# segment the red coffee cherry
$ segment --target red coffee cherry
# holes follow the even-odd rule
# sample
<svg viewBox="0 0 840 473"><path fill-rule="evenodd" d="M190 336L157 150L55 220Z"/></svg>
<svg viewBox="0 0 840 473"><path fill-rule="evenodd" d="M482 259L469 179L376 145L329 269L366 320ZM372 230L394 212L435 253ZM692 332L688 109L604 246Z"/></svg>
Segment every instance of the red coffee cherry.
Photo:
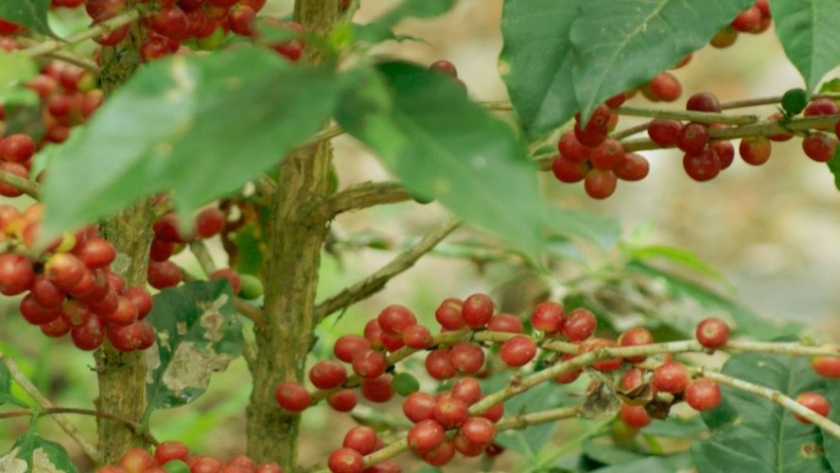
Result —
<svg viewBox="0 0 840 473"><path fill-rule="evenodd" d="M798 403L807 408L824 417L828 416L830 409L830 404L826 398L819 394L814 392L806 392L801 394L795 399ZM811 424L811 421L795 413L794 417L799 421L805 424Z"/></svg>
<svg viewBox="0 0 840 473"><path fill-rule="evenodd" d="M485 294L473 294L464 301L462 308L462 315L466 325L472 328L482 328L488 323L493 315L494 307L493 301Z"/></svg>
<svg viewBox="0 0 840 473"><path fill-rule="evenodd" d="M459 342L452 347L449 352L450 362L457 372L463 374L473 374L479 372L484 365L485 357L483 349L479 346L470 342Z"/></svg>
<svg viewBox="0 0 840 473"><path fill-rule="evenodd" d="M583 308L579 308L573 310L567 314L562 331L563 335L570 341L574 343L582 341L592 336L597 326L597 320L594 314L588 310Z"/></svg>
<svg viewBox="0 0 840 473"><path fill-rule="evenodd" d="M512 333L523 333L523 324L519 317L509 314L500 313L493 316L487 326L489 331Z"/></svg>
<svg viewBox="0 0 840 473"><path fill-rule="evenodd" d="M840 379L840 357L826 356L821 356L817 355L812 357L811 360L812 367L817 374L826 378L833 379Z"/></svg>
<svg viewBox="0 0 840 473"><path fill-rule="evenodd" d="M470 442L475 444L488 445L494 441L497 432L496 425L488 419L481 417L469 417L459 429L458 434Z"/></svg>
<svg viewBox="0 0 840 473"><path fill-rule="evenodd" d="M644 406L622 403L618 418L628 426L635 429L640 429L645 427L650 424L651 419Z"/></svg>
<svg viewBox="0 0 840 473"><path fill-rule="evenodd" d="M430 376L439 380L444 380L455 376L457 372L450 359L449 349L441 348L432 351L426 356L425 363L425 367Z"/></svg>
<svg viewBox="0 0 840 473"><path fill-rule="evenodd" d="M338 412L350 412L356 407L358 400L355 391L352 389L344 389L335 392L329 396L327 400L329 405Z"/></svg>
<svg viewBox="0 0 840 473"><path fill-rule="evenodd" d="M364 470L364 464L363 455L357 451L349 448L341 448L332 452L328 458L328 467L332 473L362 473Z"/></svg>
<svg viewBox="0 0 840 473"><path fill-rule="evenodd" d="M341 385L347 380L347 371L342 365L335 361L329 360L324 360L313 365L309 372L309 378L313 385L320 389L331 389Z"/></svg>
<svg viewBox="0 0 840 473"><path fill-rule="evenodd" d="M357 451L363 455L371 454L376 449L378 438L376 431L367 426L357 426L350 429L345 435L343 441L342 446L346 448L350 448Z"/></svg>
<svg viewBox="0 0 840 473"><path fill-rule="evenodd" d="M730 328L724 321L718 318L711 317L705 319L698 323L695 333L696 339L705 347L711 349L716 349L721 347L727 343L730 333Z"/></svg>
<svg viewBox="0 0 840 473"><path fill-rule="evenodd" d="M406 346L416 349L424 349L429 347L434 342L433 337L429 329L421 325L415 325L407 328L403 333L403 341Z"/></svg>
<svg viewBox="0 0 840 473"><path fill-rule="evenodd" d="M361 392L364 397L372 402L381 403L389 401L394 395L394 391L391 383L392 379L390 375L384 374L376 378L362 380L361 388Z"/></svg>
<svg viewBox="0 0 840 473"><path fill-rule="evenodd" d="M334 355L340 360L347 363L351 363L355 355L360 352L371 349L371 343L366 339L356 335L344 335L337 340L333 348Z"/></svg>
<svg viewBox="0 0 840 473"><path fill-rule="evenodd" d="M292 382L282 382L277 388L275 394L276 401L284 409L291 412L299 412L304 410L310 406L312 401L310 395L306 389L298 383Z"/></svg>
<svg viewBox="0 0 840 473"><path fill-rule="evenodd" d="M352 363L353 369L355 374L362 378L369 379L377 378L384 373L387 367L387 359L383 353L377 350L369 349L358 353L353 358Z"/></svg>
<svg viewBox="0 0 840 473"><path fill-rule="evenodd" d="M435 311L435 317L437 321L444 329L451 330L457 330L462 329L467 325L463 318L462 312L463 300L452 298L446 298Z"/></svg>
<svg viewBox="0 0 840 473"><path fill-rule="evenodd" d="M415 424L409 431L406 439L410 448L416 452L421 453L430 451L442 443L445 438L445 429L441 424L434 420L424 420Z"/></svg>
<svg viewBox="0 0 840 473"><path fill-rule="evenodd" d="M459 426L465 422L468 416L468 406L462 401L454 397L447 393L440 397L433 409L432 414L432 418L445 428L450 428Z"/></svg>
<svg viewBox="0 0 840 473"><path fill-rule="evenodd" d="M686 402L694 409L700 411L715 409L719 404L722 396L721 391L717 383L711 380L704 378L699 378L691 382L686 389L684 394Z"/></svg>
<svg viewBox="0 0 840 473"><path fill-rule="evenodd" d="M432 418L432 413L437 402L432 394L424 392L415 392L406 397L403 402L402 407L403 413L410 421L415 423Z"/></svg>
<svg viewBox="0 0 840 473"><path fill-rule="evenodd" d="M564 321L564 314L562 305L550 301L538 304L533 311L531 315L531 324L534 329L549 333L559 332L562 328Z"/></svg>
<svg viewBox="0 0 840 473"><path fill-rule="evenodd" d="M646 329L642 327L635 327L621 334L617 340L619 346L626 347L652 344L654 341L652 334ZM635 363L644 361L647 356L642 355L638 356L625 357L630 362Z"/></svg>
<svg viewBox="0 0 840 473"><path fill-rule="evenodd" d="M381 311L377 319L382 330L387 334L401 336L406 329L417 324L416 316L406 307L399 305L390 305Z"/></svg>
<svg viewBox="0 0 840 473"><path fill-rule="evenodd" d="M682 363L675 361L670 361L661 365L654 370L653 376L651 381L653 386L660 391L676 394L684 391L687 387L691 380L691 374L687 367Z"/></svg>
<svg viewBox="0 0 840 473"><path fill-rule="evenodd" d="M503 343L500 349L499 355L502 361L509 366L514 367L520 367L530 362L535 356L537 352L537 348L534 342L530 337L522 335L517 335Z"/></svg>

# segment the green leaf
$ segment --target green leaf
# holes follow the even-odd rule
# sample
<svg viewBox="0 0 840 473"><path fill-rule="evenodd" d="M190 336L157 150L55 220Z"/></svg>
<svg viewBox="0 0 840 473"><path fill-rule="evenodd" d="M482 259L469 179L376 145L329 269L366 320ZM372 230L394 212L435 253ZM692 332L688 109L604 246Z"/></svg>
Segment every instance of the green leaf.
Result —
<svg viewBox="0 0 840 473"><path fill-rule="evenodd" d="M509 430L501 432L497 435L494 441L521 454L534 456L551 439L552 435L558 424L554 422L550 422L527 427L521 430ZM563 406L562 390L552 383L544 383L504 402L505 414L510 415L539 411ZM500 378L503 383L510 381L510 373L501 373ZM489 389L483 387L485 392L493 392Z"/></svg>
<svg viewBox="0 0 840 473"><path fill-rule="evenodd" d="M680 417L670 416L664 420L656 419L652 419L651 423L641 432L646 435L651 435L661 437L690 437L695 436L707 431L705 424L700 416L696 415L688 419L685 419Z"/></svg>
<svg viewBox="0 0 840 473"><path fill-rule="evenodd" d="M529 159L524 145L507 125L467 99L463 91L448 78L432 71L405 63L392 62L379 65L378 74L354 77L361 82L346 94L336 118L345 130L372 148L413 193L425 198L434 197L466 221L499 234L518 249L532 257L542 250L544 241L541 226L546 216L545 207L537 188L536 168Z"/></svg>
<svg viewBox="0 0 840 473"><path fill-rule="evenodd" d="M52 473L78 473L78 469L71 460L67 451L60 444L41 438L30 424L30 429L17 440L11 450L5 455L0 458L0 471L11 473L37 472Z"/></svg>
<svg viewBox="0 0 840 473"><path fill-rule="evenodd" d="M634 259L642 261L658 258L663 258L686 267L710 277L717 279L721 277L720 273L703 261L696 254L684 249L662 245L650 245L639 247L631 247L627 249L628 256Z"/></svg>
<svg viewBox="0 0 840 473"><path fill-rule="evenodd" d="M572 25L578 14L578 0L559 2L555 0L506 0L504 4L501 27L504 45L500 55L500 70L521 125L529 136L533 138L558 127L570 119L578 108L572 80L572 70L574 57L569 35Z"/></svg>
<svg viewBox="0 0 840 473"><path fill-rule="evenodd" d="M757 340L772 340L777 338L801 333L804 329L804 325L798 322L769 320L763 318L748 308L729 298L701 285L663 270L659 269L637 260L633 260L624 267L627 271L639 273L654 278L662 278L667 284L670 291L677 296L686 297L694 300L704 308L713 311L723 311L729 314L736 325L733 329L733 333L740 334L745 334Z"/></svg>
<svg viewBox="0 0 840 473"><path fill-rule="evenodd" d="M752 473L777 472L792 472L803 473L832 471L822 453L822 433L815 426L803 424L794 419L793 415L768 399L722 386L723 397L720 407L703 414L704 421L714 431L711 437L693 442L692 453L699 473L748 472ZM733 356L724 365L721 373L778 391L792 397L806 391L823 391L828 383L813 372L808 358L779 355L753 353Z"/></svg>
<svg viewBox="0 0 840 473"><path fill-rule="evenodd" d="M612 96L644 83L662 71L674 66L685 56L704 46L718 30L727 25L742 11L753 4L754 0L589 0L580 3L580 14L571 28L570 36L575 52L573 79L578 105L585 121L597 105ZM570 8L567 2L555 2L555 9Z"/></svg>
<svg viewBox="0 0 840 473"><path fill-rule="evenodd" d="M259 173L277 162L294 147L313 135L331 115L340 91L338 82L330 69L291 65L271 51L244 47L205 56L176 56L147 65L106 102L84 129L75 131L68 142L51 149L53 163L42 194L47 208L43 231L45 237L111 214L143 196L161 191L177 189L172 199L179 212L187 212L220 195L238 188Z"/></svg>
<svg viewBox="0 0 840 473"><path fill-rule="evenodd" d="M6 52L0 48L0 102L7 106L12 103L25 103L32 104L37 102L37 95L32 90L22 87L25 82L31 78L36 76L38 72L38 68L35 62L32 58L20 53L12 52Z"/></svg>
<svg viewBox="0 0 840 473"><path fill-rule="evenodd" d="M50 0L3 0L0 4L0 18L4 19L11 22L26 26L36 32L50 36L54 36L48 24L47 15L50 5Z"/></svg>
<svg viewBox="0 0 840 473"><path fill-rule="evenodd" d="M605 465L613 465L627 463L646 458L643 454L631 451L620 447L611 442L604 442L602 437L601 439L589 439L584 442L582 446L582 452L589 459Z"/></svg>
<svg viewBox="0 0 840 473"><path fill-rule="evenodd" d="M840 63L840 31L836 27L840 22L840 0L773 0L770 6L775 30L787 56L804 78L808 92L813 91L821 78Z"/></svg>
<svg viewBox="0 0 840 473"><path fill-rule="evenodd" d="M0 405L9 404L24 408L30 407L26 403L14 396L11 391L12 389L12 376L6 364L0 361Z"/></svg>
<svg viewBox="0 0 840 473"><path fill-rule="evenodd" d="M407 17L430 18L444 14L455 4L455 0L404 0L403 2L371 23L356 27L356 39L363 42L375 43L390 39L398 39L392 31L393 27Z"/></svg>
<svg viewBox="0 0 840 473"><path fill-rule="evenodd" d="M241 321L236 309L230 286L226 280L208 281L196 281L174 288L166 289L155 296L153 308L147 318L156 328L157 345L156 358L152 365L147 384L147 397L149 404L145 418L155 409L176 407L192 402L206 390L212 373L226 369L229 363L240 355L244 344Z"/></svg>
<svg viewBox="0 0 840 473"><path fill-rule="evenodd" d="M687 453L658 457L652 456L637 460L601 468L593 471L600 473L636 473L640 472L649 473L671 473L681 471L689 471L692 464L692 457Z"/></svg>
<svg viewBox="0 0 840 473"><path fill-rule="evenodd" d="M830 171L834 177L834 183L836 188L840 191L840 147L835 152L834 157L826 163Z"/></svg>
<svg viewBox="0 0 840 473"><path fill-rule="evenodd" d="M261 269L263 260L267 249L263 239L259 238L262 234L261 227L253 223L248 223L229 236L237 249L235 267L236 271L243 274L259 274Z"/></svg>
<svg viewBox="0 0 840 473"><path fill-rule="evenodd" d="M833 471L840 471L840 439L829 433L823 432L823 448L827 459L831 466ZM824 395L832 407L829 412L828 418L836 423L840 423L840 410L834 406L840 406L840 385L836 382L828 382L826 391Z"/></svg>

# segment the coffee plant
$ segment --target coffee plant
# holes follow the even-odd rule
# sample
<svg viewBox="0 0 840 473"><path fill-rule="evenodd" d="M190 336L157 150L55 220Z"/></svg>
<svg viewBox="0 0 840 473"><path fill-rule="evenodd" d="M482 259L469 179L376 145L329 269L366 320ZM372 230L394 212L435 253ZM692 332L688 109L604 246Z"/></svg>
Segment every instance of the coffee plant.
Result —
<svg viewBox="0 0 840 473"><path fill-rule="evenodd" d="M510 101L476 102L452 61L410 62L407 46L424 47L424 39L397 33L403 20L434 19L457 8L457 0L368 1L384 13L361 22L357 0L3 0L0 7L0 289L25 332L3 329L2 339L48 337L47 351L67 344L92 355L88 375L99 386L87 405L61 405L20 364L43 363L0 343L0 421L23 429L4 428L1 472L214 473L461 471L606 472L669 471L830 472L840 468L840 346L813 337L802 322L771 322L705 284L713 270L686 251L619 240L612 219L550 203L537 184L540 174L556 177L557 186L582 182L585 194L596 200L613 196L619 182L648 178L652 150L677 149L690 186L704 186L741 160L754 167L769 161L776 141L799 140L803 155L840 179L840 80L824 77L840 63L840 0L503 0L502 4L500 70ZM443 255L527 275L547 289L518 306L487 288L430 301L425 311L395 297L370 317L354 321L355 333L338 333L332 328L352 306L387 288L390 281L429 255ZM695 66L692 54L704 48L730 48L742 35L775 35L803 80L800 88L724 102L712 91L688 90L671 70ZM152 414L189 404L212 390L210 379L241 357L251 374L250 397L235 406L247 449L232 457L218 450L196 452L191 439L158 438L168 419ZM421 238L402 242L378 233L345 234L333 223L345 213L412 201L421 206L435 201L452 215ZM326 297L320 284L325 260L363 249L396 253L389 262L356 283ZM331 144L344 134L371 150L394 180L344 185L335 165L344 157ZM319 441L321 457L302 453L309 415L328 416L342 430ZM43 416L59 425L63 438L46 439ZM691 276L656 263L663 257L697 271ZM700 310L672 310L689 300Z"/></svg>

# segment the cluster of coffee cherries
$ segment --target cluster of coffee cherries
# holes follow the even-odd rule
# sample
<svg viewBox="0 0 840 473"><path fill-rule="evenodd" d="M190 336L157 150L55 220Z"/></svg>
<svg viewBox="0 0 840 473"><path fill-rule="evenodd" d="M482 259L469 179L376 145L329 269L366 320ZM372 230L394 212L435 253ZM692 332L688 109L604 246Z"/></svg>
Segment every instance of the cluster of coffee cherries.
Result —
<svg viewBox="0 0 840 473"><path fill-rule="evenodd" d="M638 181L645 178L649 172L649 162L641 155L626 152L621 142L608 136L618 119L618 115L611 113L611 109L618 107L626 100L627 95L622 93L597 106L587 124L581 124L580 114L576 115L574 129L564 133L558 142L558 154L552 162L552 172L560 182L573 183L584 181L585 192L592 198L604 199L615 193L618 179L629 181Z"/></svg>
<svg viewBox="0 0 840 473"><path fill-rule="evenodd" d="M294 62L301 56L304 44L300 36L304 32L302 26L295 22L285 22L271 18L265 18L265 24L258 27L257 14L266 5L266 0L151 0L143 3L152 11L141 21L147 31L139 49L140 57L148 61L179 52L195 49L210 50L220 47L229 33L247 37L261 43L261 33L282 30L286 31L285 38L277 39L266 38L264 44ZM85 11L93 20L94 25L112 18L126 10L126 0L84 0ZM130 26L126 24L97 39L98 43L104 46L114 46L123 41L128 34ZM291 35L297 38L287 38Z"/></svg>
<svg viewBox="0 0 840 473"><path fill-rule="evenodd" d="M712 47L719 48L725 48L733 44L740 33L759 34L767 30L771 24L771 16L769 8L769 0L757 0L755 4L742 12L727 26L719 31L709 42ZM657 75L648 82L629 92L630 96L634 96L637 90L647 99L653 102L674 102L682 96L682 85L678 78L666 70ZM684 58L672 69L679 69L690 62L693 55L689 54Z"/></svg>
<svg viewBox="0 0 840 473"><path fill-rule="evenodd" d="M31 159L35 152L47 143L62 143L68 138L71 128L85 123L103 102L103 92L96 87L96 79L93 74L77 66L57 61L50 61L43 65L38 75L31 79L25 86L37 93L40 100L40 123L25 123L25 128L37 130L29 133L16 133L4 132L2 122L13 117L7 117L4 107L0 103L0 136L4 136L5 143L0 148L2 158L1 169L28 179L31 166ZM0 24L0 50L9 52L21 49L16 40L8 36L2 36L4 30ZM19 195L19 191L10 190L4 185L0 190L0 194L7 196Z"/></svg>
<svg viewBox="0 0 840 473"><path fill-rule="evenodd" d="M40 252L35 247L43 211L42 204L34 204L22 212L11 206L0 205L0 237L5 248L0 257L0 293L7 296L24 295L19 304L20 312L26 321L39 327L46 336L57 338L69 334L75 346L83 350L93 350L100 346L106 337L114 347L124 352L146 349L154 343L154 328L143 318L151 311L152 301L150 293L142 286L126 287L124 280L109 269L116 256L114 247L91 227L65 235Z"/></svg>
<svg viewBox="0 0 840 473"><path fill-rule="evenodd" d="M106 466L99 469L96 473L264 473L282 473L282 469L278 464L270 462L257 464L254 460L244 455L235 456L225 461L212 456L198 455L191 455L187 446L177 441L165 441L156 446L153 453L141 448L135 448L124 453L118 465Z"/></svg>

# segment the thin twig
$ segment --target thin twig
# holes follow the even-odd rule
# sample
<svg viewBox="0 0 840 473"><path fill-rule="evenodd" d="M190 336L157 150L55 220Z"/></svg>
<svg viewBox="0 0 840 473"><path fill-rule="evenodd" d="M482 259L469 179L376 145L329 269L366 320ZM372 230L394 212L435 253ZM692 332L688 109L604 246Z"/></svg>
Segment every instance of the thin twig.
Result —
<svg viewBox="0 0 840 473"><path fill-rule="evenodd" d="M191 252L196 258L205 274L209 277L217 268L210 252L204 241L200 239L197 239L189 243L189 248Z"/></svg>
<svg viewBox="0 0 840 473"><path fill-rule="evenodd" d="M759 117L754 115L743 115L733 116L710 112L685 111L654 109L623 106L612 110L612 113L628 116L660 118L672 119L712 124L717 123L732 125L746 125L755 123L759 121Z"/></svg>
<svg viewBox="0 0 840 473"><path fill-rule="evenodd" d="M101 23L99 23L75 35L71 36L64 40L47 39L37 45L22 49L21 53L31 57L43 56L63 49L70 45L76 44L105 35L116 29L134 22L142 17L141 11L133 9L124 12L117 16Z"/></svg>
<svg viewBox="0 0 840 473"><path fill-rule="evenodd" d="M19 175L4 170L0 170L0 182L7 184L17 189L36 200L40 200L40 185L37 183Z"/></svg>
<svg viewBox="0 0 840 473"><path fill-rule="evenodd" d="M13 380L34 400L41 410L45 411L56 408L31 382L20 370L13 359L12 359L0 351L0 360L2 360L8 369ZM60 414L51 415L55 421L82 449L89 458L96 463L98 463L99 453L96 447L89 441L84 436L68 418Z"/></svg>
<svg viewBox="0 0 840 473"><path fill-rule="evenodd" d="M427 235L414 247L396 256L393 260L370 276L320 303L315 309L315 319L316 323L335 312L344 309L357 302L367 298L382 289L390 280L413 266L421 256L427 253L451 233L460 225L460 221L450 221L439 227Z"/></svg>
<svg viewBox="0 0 840 473"><path fill-rule="evenodd" d="M87 58L65 51L55 51L55 52L43 54L43 57L60 61L78 66L95 74L99 74L100 68L95 62ZM30 38L21 37L16 40L24 46L31 47L41 44L41 41L36 41Z"/></svg>
<svg viewBox="0 0 840 473"><path fill-rule="evenodd" d="M319 211L323 216L325 220L331 219L341 213L354 210L358 210L384 204L400 203L411 200L412 196L402 184L394 182L365 182L347 188L328 197L320 207Z"/></svg>
<svg viewBox="0 0 840 473"><path fill-rule="evenodd" d="M57 414L77 414L91 416L111 420L123 424L131 429L137 436L142 438L146 442L155 446L160 443L150 432L144 431L139 424L123 417L91 409L60 407L51 407L37 410L27 409L16 410L0 413L0 419L8 418L33 416L33 414L54 416Z"/></svg>

